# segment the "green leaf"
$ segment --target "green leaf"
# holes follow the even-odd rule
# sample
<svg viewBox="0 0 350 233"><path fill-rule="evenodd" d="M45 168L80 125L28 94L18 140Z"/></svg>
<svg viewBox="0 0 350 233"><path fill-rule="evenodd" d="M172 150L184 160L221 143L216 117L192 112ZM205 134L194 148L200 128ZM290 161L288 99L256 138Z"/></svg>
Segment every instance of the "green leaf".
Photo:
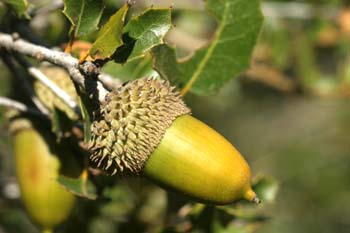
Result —
<svg viewBox="0 0 350 233"><path fill-rule="evenodd" d="M140 15L132 18L124 28L124 36L123 36L125 44L118 50L114 56L115 60L122 63L124 62L133 60L142 57L152 48L158 45L163 43L163 39L165 35L171 27L171 14L170 9L159 9L149 8Z"/></svg>
<svg viewBox="0 0 350 233"><path fill-rule="evenodd" d="M259 223L254 223L246 224L248 223L242 224L243 223L230 222L225 228L218 231L214 231L217 233L251 233L255 232L258 227L259 227Z"/></svg>
<svg viewBox="0 0 350 233"><path fill-rule="evenodd" d="M262 203L270 203L274 201L278 192L279 186L278 181L275 179L271 177L262 176L264 177L262 177L257 178L257 179L253 187L253 188L257 194L257 196L261 199Z"/></svg>
<svg viewBox="0 0 350 233"><path fill-rule="evenodd" d="M114 77L116 77L122 81L124 82L127 81L133 80L146 76L153 76L158 74L152 69L152 64L151 57L148 53L145 57L133 60L124 64L120 64L113 61L108 62L107 64L103 66L102 71L109 74Z"/></svg>
<svg viewBox="0 0 350 233"><path fill-rule="evenodd" d="M91 138L91 134L90 127L91 121L90 112L92 112L92 108L89 103L90 103L91 100L87 97L85 93L82 93L79 97L79 104L82 115L83 120L84 136L84 142L89 142Z"/></svg>
<svg viewBox="0 0 350 233"><path fill-rule="evenodd" d="M172 85L179 85L179 77L181 77L181 74L178 68L175 52L173 48L168 47L168 46L163 44L158 46L154 47L151 51L152 56L156 59L153 60L153 66L154 68L163 79L165 79L169 80Z"/></svg>
<svg viewBox="0 0 350 233"><path fill-rule="evenodd" d="M52 109L51 116L51 129L52 131L56 136L58 143L62 139L64 134L70 132L72 128L72 121L67 117L66 113L55 107Z"/></svg>
<svg viewBox="0 0 350 233"><path fill-rule="evenodd" d="M104 8L104 4L102 0L64 0L64 8L63 12L72 24L72 28L74 31L74 36L79 37L90 33L97 30L100 19Z"/></svg>
<svg viewBox="0 0 350 233"><path fill-rule="evenodd" d="M243 202L247 205L242 205L234 204L223 206L217 206L216 208L222 211L231 216L244 220L253 222L256 221L264 221L268 219L268 216L264 213L262 209L261 209L256 206L252 205L252 203L249 203ZM239 202L242 203L243 201Z"/></svg>
<svg viewBox="0 0 350 233"><path fill-rule="evenodd" d="M64 188L76 195L89 199L94 200L97 198L96 189L92 182L88 180L86 180L80 177L81 178L70 178L60 175L57 180Z"/></svg>
<svg viewBox="0 0 350 233"><path fill-rule="evenodd" d="M122 32L125 20L125 17L128 11L129 7L128 3L125 3L122 8L119 9L115 14L111 16L107 23L101 29L96 40L93 44L89 52L90 55L93 56L98 52L103 58L107 58L111 56L115 52L117 48L123 44L122 37Z"/></svg>
<svg viewBox="0 0 350 233"><path fill-rule="evenodd" d="M26 11L28 7L28 3L27 0L2 0L11 7L16 13L19 17L24 16L28 17L27 16Z"/></svg>
<svg viewBox="0 0 350 233"><path fill-rule="evenodd" d="M163 77L174 77L177 73L176 69L180 70L180 75L176 78L180 80L184 87L182 91L183 94L190 90L198 94L212 94L216 92L230 79L238 75L248 67L251 54L259 33L262 24L263 18L260 8L260 0L254 0L249 1L243 0L224 0L220 1L212 0L208 0L206 6L207 10L215 16L218 22L218 27L210 44L206 47L200 49L190 58L178 64L174 71L165 66L166 62L157 62L166 48L162 48L154 54L154 67ZM167 59L174 59L173 56Z"/></svg>

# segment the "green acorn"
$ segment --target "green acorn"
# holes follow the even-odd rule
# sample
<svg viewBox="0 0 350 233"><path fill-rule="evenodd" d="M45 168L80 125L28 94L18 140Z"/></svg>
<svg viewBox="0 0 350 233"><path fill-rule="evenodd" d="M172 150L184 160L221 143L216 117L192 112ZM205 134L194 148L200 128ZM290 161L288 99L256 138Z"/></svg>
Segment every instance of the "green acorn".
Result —
<svg viewBox="0 0 350 233"><path fill-rule="evenodd" d="M205 124L191 116L189 108L185 105L179 94L167 81L149 78L143 78L128 83L107 94L105 102L101 103L100 112L91 124L91 140L89 146L91 153L91 161L99 168L111 175L143 175L156 182L161 186L192 197L202 202L217 204L227 204L242 198L258 203L259 201L250 184L251 174L248 164L236 149L223 137Z"/></svg>
<svg viewBox="0 0 350 233"><path fill-rule="evenodd" d="M72 153L66 148L58 145L50 133L42 130L39 132L28 119L22 118L11 119L10 130L13 137L13 152L15 157L16 175L21 192L21 198L31 219L43 229L43 232L52 232L53 229L64 221L69 215L74 206L76 199L74 195L62 187L56 180L60 172L64 171L70 174L80 173L72 159L74 158Z"/></svg>
<svg viewBox="0 0 350 233"><path fill-rule="evenodd" d="M55 108L67 114L68 117L73 120L77 120L79 117L76 112L72 109L63 101L59 98L46 86L42 82L35 80L33 86L36 94L41 102L52 112ZM78 102L78 96L75 89L74 85L69 75L66 70L60 67L55 66L51 65L41 65L39 69L44 74L54 83L60 88L66 92L75 102Z"/></svg>

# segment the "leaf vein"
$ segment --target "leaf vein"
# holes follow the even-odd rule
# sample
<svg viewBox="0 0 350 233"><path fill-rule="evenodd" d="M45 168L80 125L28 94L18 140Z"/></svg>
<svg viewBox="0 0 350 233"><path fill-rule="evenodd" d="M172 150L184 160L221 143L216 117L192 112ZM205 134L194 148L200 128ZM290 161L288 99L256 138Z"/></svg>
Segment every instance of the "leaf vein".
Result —
<svg viewBox="0 0 350 233"><path fill-rule="evenodd" d="M204 67L207 63L209 59L217 45L221 34L226 25L227 18L228 12L229 1L225 1L225 8L221 23L215 34L213 42L212 42L207 51L203 59L200 63L190 79L185 86L181 91L181 95L183 95L188 92L195 82L199 77Z"/></svg>

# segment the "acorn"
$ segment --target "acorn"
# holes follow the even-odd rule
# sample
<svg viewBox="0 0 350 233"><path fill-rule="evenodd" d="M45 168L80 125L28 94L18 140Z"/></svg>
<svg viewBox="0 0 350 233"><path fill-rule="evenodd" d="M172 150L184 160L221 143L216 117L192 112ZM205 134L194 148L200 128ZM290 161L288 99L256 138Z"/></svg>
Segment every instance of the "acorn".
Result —
<svg viewBox="0 0 350 233"><path fill-rule="evenodd" d="M36 94L39 99L51 112L54 108L58 109L66 114L69 118L76 121L79 117L77 113L63 101L59 98L46 86L42 82L35 80L33 84L34 89ZM54 83L65 92L70 96L73 101L78 102L78 96L73 83L67 71L60 67L48 64L44 65L41 65L39 69L48 79Z"/></svg>
<svg viewBox="0 0 350 233"><path fill-rule="evenodd" d="M13 138L13 151L15 158L16 176L20 188L22 201L31 219L43 229L43 232L51 232L54 228L65 220L69 215L75 203L75 196L62 187L56 180L61 170L67 170L62 163L64 158L71 167L73 164L71 160L74 156L63 148L57 145L55 140L50 135L36 129L28 119L18 118L11 121L10 128ZM52 145L57 147L53 148Z"/></svg>
<svg viewBox="0 0 350 233"><path fill-rule="evenodd" d="M168 81L151 78L142 78L127 83L106 95L105 101L101 103L100 110L91 124L91 139L89 143L91 154L90 158L93 164L110 175L116 174L120 176L131 175L143 175L165 188L187 195L201 202L222 205L231 203L242 198L252 202L259 203L259 199L252 189L250 181L251 177L250 168L239 152L222 136L202 122L191 116L190 110L183 101L179 93L170 85Z"/></svg>

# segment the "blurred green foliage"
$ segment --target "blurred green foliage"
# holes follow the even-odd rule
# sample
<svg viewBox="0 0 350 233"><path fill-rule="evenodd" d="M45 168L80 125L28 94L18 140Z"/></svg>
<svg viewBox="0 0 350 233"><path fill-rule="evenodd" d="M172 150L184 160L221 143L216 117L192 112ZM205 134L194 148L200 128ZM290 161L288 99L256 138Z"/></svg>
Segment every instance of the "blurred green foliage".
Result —
<svg viewBox="0 0 350 233"><path fill-rule="evenodd" d="M233 142L249 163L256 178L254 187L263 201L259 207L243 202L217 208L196 203L179 195L169 193L142 179L117 179L113 177L96 176L93 181L101 195L96 201L80 199L79 204L68 221L58 228L56 232L171 232L284 233L305 232L310 233L347 232L350 226L349 155L350 108L349 31L343 31L340 14L346 13L345 2L340 0L306 1L293 1L282 0L273 2L306 4L314 9L335 8L336 14L325 17L320 13L306 19L265 16L264 27L254 54L250 71L242 74L240 79L230 81L216 96L200 97L190 94L186 96L186 101L193 110L193 115L207 123ZM0 112L0 232L27 233L38 232L37 228L30 222L15 191L8 188L14 183L13 163L10 142L2 112ZM169 43L175 44L177 57L182 57L192 53L195 48L208 42L215 31L216 24L212 17L196 6L189 7L185 1L179 1L174 5L173 22L177 25L165 38ZM61 14L55 11L50 13L45 25L34 20L31 27L41 39L51 45L60 46L62 42L67 42L68 22ZM123 80L128 80L148 75L157 75L152 68L152 59L149 54L124 65L109 63L104 67L105 71ZM4 65L0 62L0 96L8 95L10 91L10 75ZM134 12L141 12L143 7L149 5L151 1L140 1L134 8ZM107 1L107 11L121 5L113 1ZM183 37L188 31L191 37Z"/></svg>

